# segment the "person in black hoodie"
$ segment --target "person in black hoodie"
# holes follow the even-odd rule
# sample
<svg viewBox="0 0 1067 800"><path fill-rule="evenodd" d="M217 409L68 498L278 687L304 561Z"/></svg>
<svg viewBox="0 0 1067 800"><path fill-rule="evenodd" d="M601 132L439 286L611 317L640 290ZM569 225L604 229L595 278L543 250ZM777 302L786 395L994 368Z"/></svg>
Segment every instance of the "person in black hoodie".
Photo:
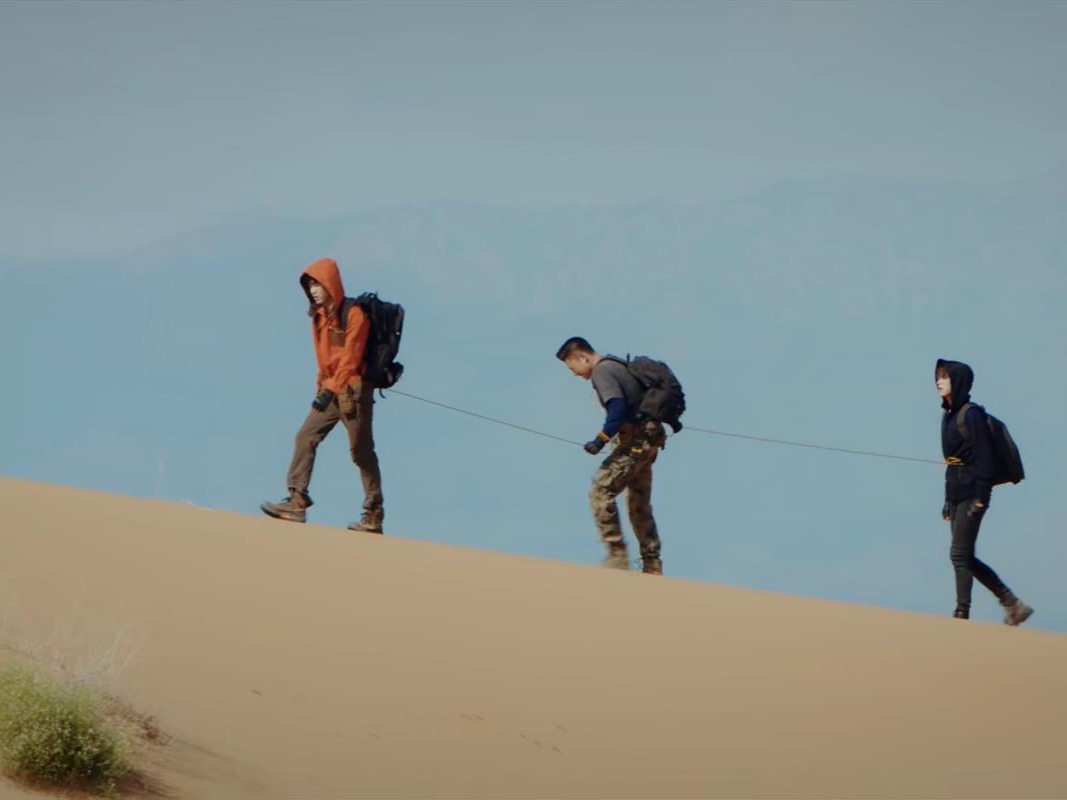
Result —
<svg viewBox="0 0 1067 800"><path fill-rule="evenodd" d="M953 617L969 619L973 582L975 578L995 595L1005 609L1005 624L1019 625L1031 616L1033 609L1017 598L992 568L976 556L976 542L982 520L990 505L995 471L995 454L993 441L984 409L969 400L974 378L973 370L966 363L940 359L936 363L935 380L944 411L941 427L942 450L946 461L945 500L941 517L951 525L950 557L955 571L957 605ZM965 405L964 419L965 435L959 430L958 415Z"/></svg>

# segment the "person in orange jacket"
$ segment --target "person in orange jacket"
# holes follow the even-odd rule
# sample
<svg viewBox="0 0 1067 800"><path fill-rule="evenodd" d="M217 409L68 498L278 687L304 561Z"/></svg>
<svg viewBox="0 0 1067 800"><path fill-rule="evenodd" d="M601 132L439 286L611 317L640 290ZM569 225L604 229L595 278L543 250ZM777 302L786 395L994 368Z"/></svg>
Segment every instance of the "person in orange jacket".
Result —
<svg viewBox="0 0 1067 800"><path fill-rule="evenodd" d="M344 289L337 263L331 258L315 260L300 276L300 283L308 299L315 352L318 364L317 391L310 413L296 435L294 451L287 478L288 496L278 503L261 503L261 510L271 517L294 522L306 522L306 511L313 503L308 491L318 446L340 421L348 431L351 456L361 475L364 491L363 515L360 521L349 525L349 529L382 534L384 510L379 463L374 444L372 427L374 387L361 381L365 369L364 354L369 332L369 321L358 304L350 303L343 326L340 317L345 297Z"/></svg>

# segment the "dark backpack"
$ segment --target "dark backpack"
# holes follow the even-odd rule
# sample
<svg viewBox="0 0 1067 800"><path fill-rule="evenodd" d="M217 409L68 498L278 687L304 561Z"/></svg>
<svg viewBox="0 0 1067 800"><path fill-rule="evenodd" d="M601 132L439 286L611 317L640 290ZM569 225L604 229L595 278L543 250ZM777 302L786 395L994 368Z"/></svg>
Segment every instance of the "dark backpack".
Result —
<svg viewBox="0 0 1067 800"><path fill-rule="evenodd" d="M1006 483L1017 484L1025 478L1025 474L1019 450L1006 426L1001 420L986 412L986 418L993 442L995 466L994 486ZM956 418L957 428L960 434L965 440L969 439L969 433L965 420L966 411L974 404L966 403L960 408Z"/></svg>
<svg viewBox="0 0 1067 800"><path fill-rule="evenodd" d="M404 369L403 365L395 361L399 348L404 319L404 309L402 305L381 300L376 293L366 292L355 298L345 298L340 310L340 327L343 332L352 305L358 305L367 317L369 324L369 332L364 355L365 371L363 379L379 390L392 387L400 378Z"/></svg>
<svg viewBox="0 0 1067 800"><path fill-rule="evenodd" d="M639 421L649 420L668 424L676 434L684 427L679 419L686 409L685 396L680 383L670 367L665 363L646 356L637 356L631 359L628 354L626 360L612 356L604 357L625 365L642 389L642 397L635 411Z"/></svg>

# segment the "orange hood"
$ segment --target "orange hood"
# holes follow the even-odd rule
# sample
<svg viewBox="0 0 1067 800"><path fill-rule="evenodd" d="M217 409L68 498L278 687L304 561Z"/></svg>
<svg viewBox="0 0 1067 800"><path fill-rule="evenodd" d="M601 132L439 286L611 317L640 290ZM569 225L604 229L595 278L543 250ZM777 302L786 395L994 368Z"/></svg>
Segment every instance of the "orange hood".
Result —
<svg viewBox="0 0 1067 800"><path fill-rule="evenodd" d="M301 272L300 283L309 299L309 313L318 368L317 385L339 394L357 384L365 369L363 358L369 331L368 319L358 305L352 304L348 310L343 333L341 331L339 314L345 299L345 293L338 265L334 259L324 258L316 261ZM329 295L329 301L321 308L315 305L308 291L308 279L314 279L323 286Z"/></svg>
<svg viewBox="0 0 1067 800"><path fill-rule="evenodd" d="M304 270L300 277L300 283L306 294L313 311L315 305L308 291L308 277L312 278L323 286L330 295L330 302L336 309L344 299L345 295L343 284L339 269L335 260L330 258L323 258L314 262Z"/></svg>

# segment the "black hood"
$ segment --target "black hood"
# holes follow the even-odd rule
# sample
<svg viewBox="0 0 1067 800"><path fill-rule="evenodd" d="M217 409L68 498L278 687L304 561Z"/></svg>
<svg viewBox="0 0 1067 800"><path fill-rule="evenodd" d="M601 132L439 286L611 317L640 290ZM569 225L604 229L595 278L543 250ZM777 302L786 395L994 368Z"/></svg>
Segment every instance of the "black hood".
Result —
<svg viewBox="0 0 1067 800"><path fill-rule="evenodd" d="M947 400L942 400L942 407L947 410L955 410L960 408L966 403L970 401L970 393L973 385L974 377L973 370L966 363L944 359L938 359L936 364L935 377L943 367L947 372L951 381L951 409Z"/></svg>

